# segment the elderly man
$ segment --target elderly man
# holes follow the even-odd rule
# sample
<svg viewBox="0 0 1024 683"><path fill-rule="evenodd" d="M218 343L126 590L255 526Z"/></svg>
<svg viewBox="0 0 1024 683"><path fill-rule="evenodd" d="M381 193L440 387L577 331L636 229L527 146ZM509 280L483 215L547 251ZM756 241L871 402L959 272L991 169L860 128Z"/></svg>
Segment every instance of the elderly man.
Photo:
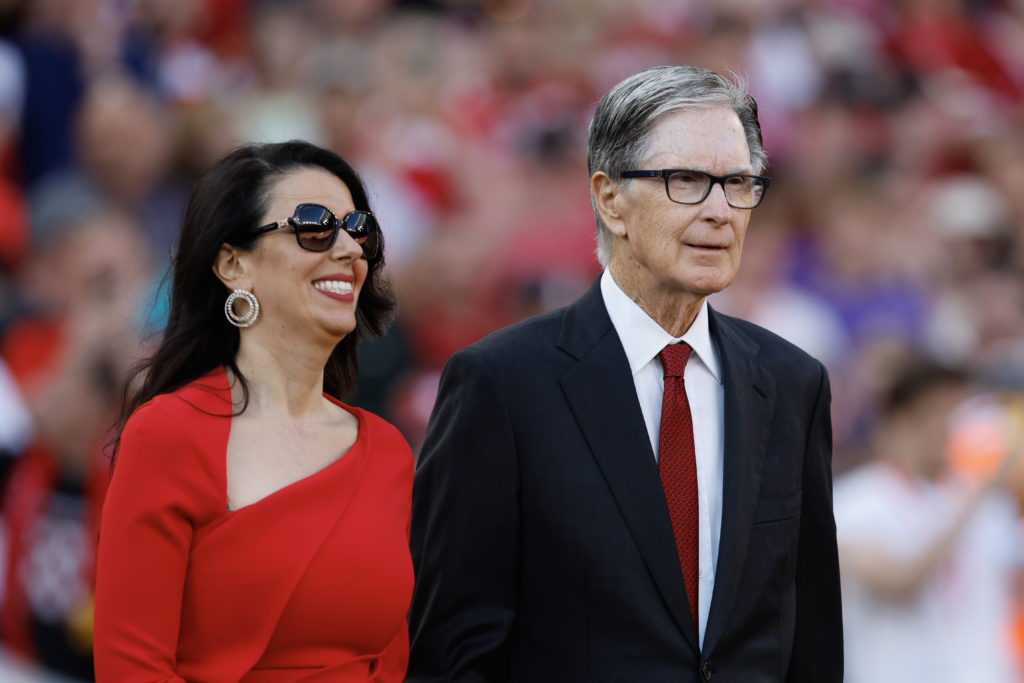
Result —
<svg viewBox="0 0 1024 683"><path fill-rule="evenodd" d="M830 388L823 365L763 328L712 311L706 297L730 284L737 274L747 223L769 187L755 101L743 89L714 73L697 67L659 67L628 78L602 97L589 131L589 165L603 275L576 303L491 335L453 356L445 369L416 475L411 539L417 582L410 618L412 649L409 681L522 681L668 683L699 681L828 683L841 680L843 664L838 566L831 498Z"/></svg>

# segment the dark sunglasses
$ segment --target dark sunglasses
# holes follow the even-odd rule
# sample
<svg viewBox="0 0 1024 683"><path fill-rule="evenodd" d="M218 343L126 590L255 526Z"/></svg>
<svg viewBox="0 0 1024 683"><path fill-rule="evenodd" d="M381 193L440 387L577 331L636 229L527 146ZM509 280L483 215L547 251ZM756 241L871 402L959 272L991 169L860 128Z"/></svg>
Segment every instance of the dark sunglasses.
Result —
<svg viewBox="0 0 1024 683"><path fill-rule="evenodd" d="M340 229L344 230L356 243L360 244L367 259L372 260L379 256L380 238L380 228L373 214L367 211L356 210L349 213L340 219L329 209L319 204L304 203L297 206L292 216L258 228L254 234L260 235L276 229L290 229L294 232L299 246L304 249L315 252L325 252L335 244Z"/></svg>

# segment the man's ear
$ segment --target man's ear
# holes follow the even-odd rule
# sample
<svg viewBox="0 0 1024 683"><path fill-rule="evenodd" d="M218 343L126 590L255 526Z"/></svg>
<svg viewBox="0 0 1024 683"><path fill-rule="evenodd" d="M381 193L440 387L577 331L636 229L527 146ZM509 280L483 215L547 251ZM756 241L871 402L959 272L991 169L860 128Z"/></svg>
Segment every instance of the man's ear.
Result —
<svg viewBox="0 0 1024 683"><path fill-rule="evenodd" d="M247 276L245 264L241 256L241 252L234 246L224 243L220 248L213 264L212 269L216 277L230 290L239 289L251 289L252 285Z"/></svg>
<svg viewBox="0 0 1024 683"><path fill-rule="evenodd" d="M611 233L618 237L626 237L626 228L622 213L622 207L625 197L625 187L620 183L615 181L603 171L598 171L591 177L591 194L595 210Z"/></svg>

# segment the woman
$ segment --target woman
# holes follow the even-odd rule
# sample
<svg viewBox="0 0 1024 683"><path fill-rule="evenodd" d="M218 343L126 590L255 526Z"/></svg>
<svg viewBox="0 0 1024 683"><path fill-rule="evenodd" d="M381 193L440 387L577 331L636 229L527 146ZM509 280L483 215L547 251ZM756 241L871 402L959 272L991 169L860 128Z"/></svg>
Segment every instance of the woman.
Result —
<svg viewBox="0 0 1024 683"><path fill-rule="evenodd" d="M337 155L304 142L240 147L216 164L197 184L186 213L174 266L171 308L164 338L146 365L146 377L129 401L100 529L95 626L96 673L99 681L401 681L409 647L405 621L414 579L407 544L413 463L409 447L391 424L335 398L352 385L359 338L381 333L394 302L381 278L382 240L359 176Z"/></svg>

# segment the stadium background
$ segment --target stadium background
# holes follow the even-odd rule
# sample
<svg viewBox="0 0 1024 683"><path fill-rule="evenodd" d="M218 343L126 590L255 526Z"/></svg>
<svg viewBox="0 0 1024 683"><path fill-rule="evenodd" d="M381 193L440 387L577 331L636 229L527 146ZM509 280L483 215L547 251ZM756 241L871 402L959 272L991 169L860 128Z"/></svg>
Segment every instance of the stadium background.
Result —
<svg viewBox="0 0 1024 683"><path fill-rule="evenodd" d="M385 415L419 446L444 361L454 351L502 325L568 303L598 275L585 160L585 128L601 93L628 74L658 64L689 63L744 75L758 101L773 185L750 225L740 277L711 305L774 329L823 361L832 375L836 473L844 473L869 457L879 389L906 352L970 368L987 387L1015 391L1024 384L1024 5L1017 0L227 0L0 0L0 448L3 465L0 637L12 666L34 679L23 658L66 676L88 677L93 536L107 470L102 448L125 372L160 332L169 257L190 184L209 163L240 141L305 138L340 152L364 174L387 239L387 264L401 305L389 336L363 347L357 403ZM958 461L967 470L986 467L975 444L962 442Z"/></svg>

